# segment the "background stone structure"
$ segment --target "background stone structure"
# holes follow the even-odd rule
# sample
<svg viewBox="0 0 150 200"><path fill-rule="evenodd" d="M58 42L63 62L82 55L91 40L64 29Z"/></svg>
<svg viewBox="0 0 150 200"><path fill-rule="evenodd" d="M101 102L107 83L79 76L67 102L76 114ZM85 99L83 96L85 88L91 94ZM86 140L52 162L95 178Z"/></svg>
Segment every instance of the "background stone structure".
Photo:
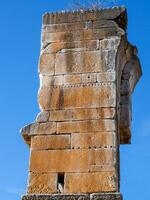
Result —
<svg viewBox="0 0 150 200"><path fill-rule="evenodd" d="M42 43L39 64L40 87L38 94L38 100L41 111L38 115L35 122L23 128L21 132L27 144L29 144L31 152L30 156L29 175L27 194L23 198L23 200L31 199L35 200L62 199L87 199L102 200L106 199L111 200L121 199L121 195L119 192L119 144L130 144L131 134L130 124L131 122L131 95L134 88L141 75L141 69L137 54L137 49L128 42L126 37L127 17L126 9L122 7L110 9L104 9L92 11L59 13L48 13L43 16L42 35Z"/></svg>

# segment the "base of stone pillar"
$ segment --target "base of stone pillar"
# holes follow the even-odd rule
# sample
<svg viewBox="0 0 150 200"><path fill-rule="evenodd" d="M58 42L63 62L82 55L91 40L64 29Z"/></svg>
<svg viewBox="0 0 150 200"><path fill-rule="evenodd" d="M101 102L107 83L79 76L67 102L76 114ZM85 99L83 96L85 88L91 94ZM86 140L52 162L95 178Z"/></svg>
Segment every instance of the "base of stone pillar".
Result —
<svg viewBox="0 0 150 200"><path fill-rule="evenodd" d="M119 193L93 193L91 194L67 194L69 195L65 194L66 195L62 194L45 195L26 195L22 196L22 200L123 200L122 195Z"/></svg>

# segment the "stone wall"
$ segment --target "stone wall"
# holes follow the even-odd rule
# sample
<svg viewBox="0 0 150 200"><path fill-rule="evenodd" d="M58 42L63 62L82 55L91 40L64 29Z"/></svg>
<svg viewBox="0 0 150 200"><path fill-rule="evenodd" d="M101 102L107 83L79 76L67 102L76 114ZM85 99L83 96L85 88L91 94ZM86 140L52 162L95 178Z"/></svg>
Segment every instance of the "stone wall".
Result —
<svg viewBox="0 0 150 200"><path fill-rule="evenodd" d="M38 94L38 100L41 111L37 117L36 122L27 126L22 129L22 134L31 149L29 172L28 194L52 194L60 193L64 194L73 193L118 192L119 192L119 143L130 143L131 99L131 94L141 74L141 68L136 53L136 48L132 46L127 42L126 33L126 12L125 8L114 8L94 11L62 13L48 13L43 16L41 52L39 62L39 68L40 86Z"/></svg>

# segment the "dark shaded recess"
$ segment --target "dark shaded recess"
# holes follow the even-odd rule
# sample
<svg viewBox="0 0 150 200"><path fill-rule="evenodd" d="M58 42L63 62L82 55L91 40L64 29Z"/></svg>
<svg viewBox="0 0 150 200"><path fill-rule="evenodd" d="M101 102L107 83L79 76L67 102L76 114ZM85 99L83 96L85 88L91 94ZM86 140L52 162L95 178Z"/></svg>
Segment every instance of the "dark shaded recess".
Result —
<svg viewBox="0 0 150 200"><path fill-rule="evenodd" d="M64 173L58 173L57 185L57 189L60 190L60 187L59 189L60 185L63 190L64 188ZM60 191L60 192L61 192L62 191Z"/></svg>
<svg viewBox="0 0 150 200"><path fill-rule="evenodd" d="M127 14L127 10L125 9L119 16L114 19L114 20L118 25L119 27L126 31L127 29L127 25L128 19Z"/></svg>

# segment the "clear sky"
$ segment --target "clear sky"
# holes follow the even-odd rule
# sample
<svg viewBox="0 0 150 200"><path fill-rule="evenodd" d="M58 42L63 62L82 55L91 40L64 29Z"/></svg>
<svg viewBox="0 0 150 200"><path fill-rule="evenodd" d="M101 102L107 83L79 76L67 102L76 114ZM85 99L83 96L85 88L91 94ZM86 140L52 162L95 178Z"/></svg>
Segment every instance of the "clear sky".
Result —
<svg viewBox="0 0 150 200"><path fill-rule="evenodd" d="M56 1L48 0L0 0L0 83L0 158L0 199L5 200L21 200L20 196L25 193L27 182L29 151L18 130L23 126L34 121L36 116L39 111L37 101L37 94L39 83L37 69L40 50L40 42L41 20L42 14L46 12L56 11L65 9L70 1L66 0ZM150 52L150 1L148 0L120 0L118 4L127 6L129 22L128 27L128 37L130 42L137 45L143 70L143 77L137 86L133 96L133 107L132 140L132 145L121 146L121 191L124 196L124 200L150 200L150 194L150 112L150 68L149 64Z"/></svg>

